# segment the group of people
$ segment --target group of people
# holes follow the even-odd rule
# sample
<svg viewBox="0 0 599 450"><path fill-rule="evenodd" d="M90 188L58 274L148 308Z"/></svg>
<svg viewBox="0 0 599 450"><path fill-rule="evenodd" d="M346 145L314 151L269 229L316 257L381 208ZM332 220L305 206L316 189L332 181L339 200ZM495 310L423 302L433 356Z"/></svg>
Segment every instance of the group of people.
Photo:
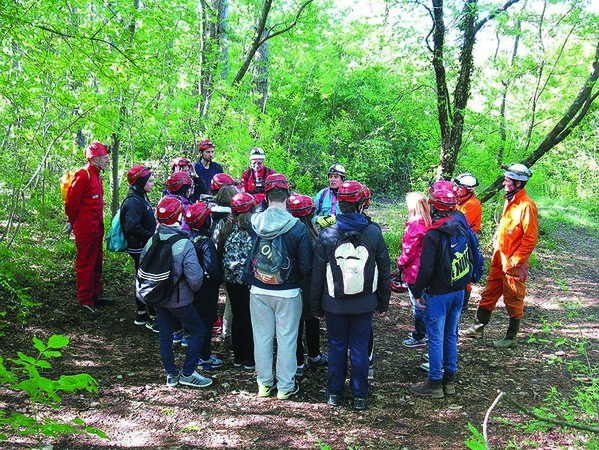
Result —
<svg viewBox="0 0 599 450"><path fill-rule="evenodd" d="M265 152L258 147L250 151L250 164L239 183L214 161L214 143L204 139L199 145L200 160L194 165L184 157L174 159L163 196L154 209L147 195L155 185L151 167L133 166L127 173L129 191L120 208L121 222L136 272L153 245L170 238L174 292L164 304L153 309L136 296L135 324L159 333L159 348L168 386L209 387L213 379L203 375L224 364L212 351L212 328L217 319L218 291L225 290L235 367L255 370L259 396L288 399L299 392L298 380L307 366L328 366L327 403L334 407L340 405L350 363L350 387L354 409L366 409L373 352L373 316L387 313L391 292L390 256L380 227L365 213L370 204L370 191L364 184L349 180L342 164L333 164L327 172L328 186L312 197L292 192L287 177L265 166ZM445 285L440 277L442 240L462 224L457 215L463 214L474 233L480 229L482 210L473 190L479 183L471 174L462 174L452 182L440 181L431 186L428 197L420 193L407 193L408 219L397 266L407 285L413 308L414 330L403 343L406 347L428 347L428 380L411 386L414 394L436 398L455 393L458 321L472 289ZM511 322L505 338L495 343L499 347L514 346L523 310L524 291L529 257L537 241L537 210L524 188L532 173L519 163L505 169L506 204L496 235L491 270L476 316L476 323L462 333L470 337L480 337L499 298L503 295ZM76 268L78 299L82 312L93 319L100 315L99 307L115 301L102 293L103 194L100 173L108 163L108 149L96 141L84 151L89 162L76 173L64 204L68 219L67 232L74 231L77 250ZM327 322L328 354L321 353L319 319ZM185 361L179 370L175 363L173 344L187 346Z"/></svg>

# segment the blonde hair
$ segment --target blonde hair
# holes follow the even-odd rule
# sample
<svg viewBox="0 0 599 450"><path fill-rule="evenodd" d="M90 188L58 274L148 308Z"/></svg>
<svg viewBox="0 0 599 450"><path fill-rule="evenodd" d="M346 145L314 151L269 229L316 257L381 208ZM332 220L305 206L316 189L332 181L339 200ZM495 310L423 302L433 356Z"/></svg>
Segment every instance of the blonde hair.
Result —
<svg viewBox="0 0 599 450"><path fill-rule="evenodd" d="M406 194L406 204L408 211L408 222L415 221L422 219L427 227L430 227L432 224L428 199L425 195L419 192L410 192Z"/></svg>

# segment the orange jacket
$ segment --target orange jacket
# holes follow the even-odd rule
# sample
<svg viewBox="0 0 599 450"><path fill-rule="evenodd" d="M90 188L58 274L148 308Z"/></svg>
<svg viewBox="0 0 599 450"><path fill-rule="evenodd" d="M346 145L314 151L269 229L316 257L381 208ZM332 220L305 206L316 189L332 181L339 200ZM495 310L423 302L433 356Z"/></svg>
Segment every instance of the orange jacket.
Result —
<svg viewBox="0 0 599 450"><path fill-rule="evenodd" d="M536 205L528 195L524 188L521 191L517 192L511 202L506 201L495 237L495 249L500 252L501 256L502 265L504 273L510 269L516 267L523 273L528 269L528 264L529 258L538 241L538 213Z"/></svg>
<svg viewBox="0 0 599 450"><path fill-rule="evenodd" d="M479 232L481 228L482 216L482 207L480 202L473 193L469 199L462 204L458 205L457 210L463 213L472 229L475 233Z"/></svg>

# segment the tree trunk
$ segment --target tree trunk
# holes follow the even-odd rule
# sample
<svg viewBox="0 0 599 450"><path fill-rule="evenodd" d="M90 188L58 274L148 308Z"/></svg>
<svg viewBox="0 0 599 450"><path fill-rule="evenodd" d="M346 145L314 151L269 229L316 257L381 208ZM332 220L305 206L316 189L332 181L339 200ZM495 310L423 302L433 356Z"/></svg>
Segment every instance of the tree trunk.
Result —
<svg viewBox="0 0 599 450"><path fill-rule="evenodd" d="M110 146L111 150L111 171L112 185L111 214L111 218L115 215L120 205L119 198L119 187L118 164L119 160L120 140L116 133L112 133Z"/></svg>

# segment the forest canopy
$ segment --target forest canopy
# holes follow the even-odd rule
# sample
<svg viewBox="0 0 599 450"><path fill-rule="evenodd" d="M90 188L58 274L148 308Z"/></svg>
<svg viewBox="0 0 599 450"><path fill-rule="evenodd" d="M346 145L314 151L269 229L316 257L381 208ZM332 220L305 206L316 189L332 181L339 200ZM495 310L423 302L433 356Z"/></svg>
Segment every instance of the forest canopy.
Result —
<svg viewBox="0 0 599 450"><path fill-rule="evenodd" d="M119 150L118 164L110 178L117 187L129 166L147 162L166 175L169 161L180 154L197 160L197 142L207 137L216 143L216 159L236 178L247 165L249 150L256 145L266 149L268 166L288 175L297 191L310 194L324 185L326 168L335 161L345 165L351 178L368 183L376 197L396 198L411 190L423 190L432 179L468 171L480 178L482 188L492 187L503 163L534 162L531 188L550 196L575 199L593 199L599 192L597 157L598 118L595 87L599 42L597 10L590 1L398 1L371 1L357 4L308 0L279 2L247 0L179 1L23 1L5 1L1 16L0 100L1 136L0 195L8 213L60 211L57 177L83 162L83 147L97 139Z"/></svg>

